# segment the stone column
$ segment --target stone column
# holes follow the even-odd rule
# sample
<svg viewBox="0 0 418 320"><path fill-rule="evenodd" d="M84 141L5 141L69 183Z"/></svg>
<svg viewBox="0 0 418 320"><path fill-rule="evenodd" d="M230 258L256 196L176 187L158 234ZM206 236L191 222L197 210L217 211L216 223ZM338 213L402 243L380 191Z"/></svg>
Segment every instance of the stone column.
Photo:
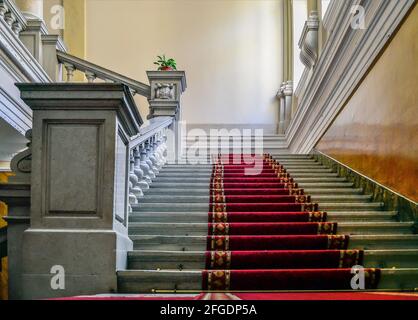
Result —
<svg viewBox="0 0 418 320"><path fill-rule="evenodd" d="M285 87L285 83L282 83L282 84L279 90L276 95L279 100L279 112L278 130L278 134L285 134L284 122L285 118L285 103L284 94L283 92Z"/></svg>
<svg viewBox="0 0 418 320"><path fill-rule="evenodd" d="M17 84L21 92L21 97L33 110L31 197L30 228L23 233L23 254L22 297L26 299L43 298L112 292L117 290L117 270L126 269L127 253L133 246L127 232L129 201L129 138L138 134L142 120L129 90L121 84L68 84ZM58 269L65 282L65 287L52 287L51 282Z"/></svg>
<svg viewBox="0 0 418 320"><path fill-rule="evenodd" d="M29 19L38 19L42 20L43 18L43 0L15 0L16 3L19 8L28 20Z"/></svg>
<svg viewBox="0 0 418 320"><path fill-rule="evenodd" d="M292 108L293 88L293 81L287 81L283 91L284 99L285 110L284 111L284 130L286 131L289 126L291 120L292 114Z"/></svg>

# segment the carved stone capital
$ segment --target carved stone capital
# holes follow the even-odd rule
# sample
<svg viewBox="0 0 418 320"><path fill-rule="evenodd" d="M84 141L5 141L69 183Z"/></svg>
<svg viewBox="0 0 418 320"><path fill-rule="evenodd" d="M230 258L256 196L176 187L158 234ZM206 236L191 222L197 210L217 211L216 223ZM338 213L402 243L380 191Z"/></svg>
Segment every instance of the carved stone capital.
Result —
<svg viewBox="0 0 418 320"><path fill-rule="evenodd" d="M25 183L30 184L31 180L31 170L32 152L31 148L32 140L32 131L31 129L26 132L25 136L29 141L27 144L27 149L26 149L14 156L12 160L10 165L12 170L16 176L10 177L10 181L15 183L19 182L20 183Z"/></svg>

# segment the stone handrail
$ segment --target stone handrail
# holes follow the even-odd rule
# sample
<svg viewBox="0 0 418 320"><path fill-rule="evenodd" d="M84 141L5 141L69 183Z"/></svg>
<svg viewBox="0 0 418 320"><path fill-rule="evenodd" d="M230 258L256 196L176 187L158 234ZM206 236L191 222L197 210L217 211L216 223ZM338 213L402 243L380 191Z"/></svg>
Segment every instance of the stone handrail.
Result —
<svg viewBox="0 0 418 320"><path fill-rule="evenodd" d="M84 73L89 83L93 83L97 78L101 79L107 82L121 83L129 87L132 93L136 93L143 96L147 98L151 98L151 87L148 85L135 80L120 74L97 65L64 52L57 50L57 58L59 63L63 64L66 70L67 82L71 82L73 77L74 71L78 70Z"/></svg>

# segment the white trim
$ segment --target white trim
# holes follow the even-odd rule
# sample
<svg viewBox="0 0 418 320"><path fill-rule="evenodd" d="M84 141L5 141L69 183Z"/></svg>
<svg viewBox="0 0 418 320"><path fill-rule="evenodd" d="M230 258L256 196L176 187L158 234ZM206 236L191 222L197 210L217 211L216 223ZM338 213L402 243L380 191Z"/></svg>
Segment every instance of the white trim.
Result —
<svg viewBox="0 0 418 320"><path fill-rule="evenodd" d="M336 12L337 5L333 4L329 13L335 15L334 30L331 34L316 65L312 74L307 81L303 95L299 97L299 105L286 133L286 139L290 151L296 153L309 153L335 118L386 44L416 0L381 1L365 0L352 0L350 1L337 1L340 11ZM362 4L366 11L366 20L368 24L365 30L356 30L351 28L351 15L350 11L351 5Z"/></svg>

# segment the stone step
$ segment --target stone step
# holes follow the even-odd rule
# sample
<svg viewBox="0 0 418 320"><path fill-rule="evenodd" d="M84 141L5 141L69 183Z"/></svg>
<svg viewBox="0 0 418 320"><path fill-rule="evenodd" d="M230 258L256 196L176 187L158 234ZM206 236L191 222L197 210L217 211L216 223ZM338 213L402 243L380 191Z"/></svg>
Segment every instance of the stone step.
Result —
<svg viewBox="0 0 418 320"><path fill-rule="evenodd" d="M169 269L181 270L200 269L205 269L206 256L204 251L153 251L135 250L128 253L128 269L142 269L146 270ZM367 268L411 268L418 267L418 247L417 249L379 250L368 250L364 251L364 257L363 266Z"/></svg>
<svg viewBox="0 0 418 320"><path fill-rule="evenodd" d="M359 202L357 203L364 202L370 202L372 198L372 195L347 195L343 194L333 195L325 195L321 194L323 195L315 195L311 197L312 202L322 203L323 202Z"/></svg>
<svg viewBox="0 0 418 320"><path fill-rule="evenodd" d="M143 191L146 196L151 195L159 195L163 194L168 196L175 195L209 195L209 187L203 188L195 188L192 186L189 188L160 188L152 187L149 189ZM359 189L353 188L337 188L335 189L304 189L305 194L312 195L327 195L331 196L336 195L359 195L364 191L360 187Z"/></svg>
<svg viewBox="0 0 418 320"><path fill-rule="evenodd" d="M208 212L203 211L201 212L135 212L130 215L129 220L131 222L151 222L180 223L208 223ZM398 214L396 211L381 211L383 212L376 211L366 212L348 211L346 212L328 212L328 221L343 222L354 222L358 221L369 222L375 222L396 221Z"/></svg>
<svg viewBox="0 0 418 320"><path fill-rule="evenodd" d="M355 202L351 203L347 202L343 203L341 202L325 203L321 202L319 205L320 210L325 211L342 211L351 210L364 211L379 210L379 211L383 210L384 204L385 203L377 202L363 203Z"/></svg>
<svg viewBox="0 0 418 320"><path fill-rule="evenodd" d="M162 234L167 235L192 236L204 236L208 234L208 223L158 223L152 222L136 223L134 222L129 224L129 235L158 235ZM338 224L338 233L341 234L355 235L370 234L407 234L412 233L414 224L413 222L343 222Z"/></svg>
<svg viewBox="0 0 418 320"><path fill-rule="evenodd" d="M207 141L215 141L223 139L226 140L228 139L232 141L233 139L237 140L237 138L236 137L226 136L213 136L207 135L209 136L191 136L183 137L182 141L186 142ZM286 141L285 135L269 135L265 134L262 136L264 140L272 140L274 141L279 140ZM241 138L245 138L245 140L247 140L251 139L252 140L256 138L259 139L261 137L252 135L247 137L247 136Z"/></svg>
<svg viewBox="0 0 418 320"><path fill-rule="evenodd" d="M306 190L312 188L319 189L323 188L325 189L332 188L336 189L341 188L350 188L354 186L354 183L350 182L320 182L316 183L308 182L304 182L300 183L298 180L298 185L300 188L304 188Z"/></svg>
<svg viewBox="0 0 418 320"><path fill-rule="evenodd" d="M206 236L185 236L163 235L133 235L129 237L134 241L134 250L146 250L169 251L206 251L207 241ZM418 248L418 235L414 234L377 234L371 235L354 235L350 236L349 249L377 250L400 249L414 249Z"/></svg>
<svg viewBox="0 0 418 320"><path fill-rule="evenodd" d="M210 187L208 182L199 182L195 183L191 182L184 183L176 182L162 182L154 181L150 186L150 188L178 188L185 189L206 188ZM321 189L327 189L332 188L337 189L354 187L352 182L321 182L319 183L306 183L298 184L300 188L304 188L305 190L310 188Z"/></svg>
<svg viewBox="0 0 418 320"><path fill-rule="evenodd" d="M208 201L204 202L194 203L190 202L186 203L177 203L172 201L166 202L146 202L142 201L147 197L144 197L139 204L132 204L131 206L134 212L155 211L159 212L160 211L168 212L171 211L175 212L182 211L196 212L207 211L209 207ZM352 202L354 203L346 202L335 202L331 203L321 203L318 208L323 211L340 211L355 210L362 211L383 210L383 203L364 203Z"/></svg>
<svg viewBox="0 0 418 320"><path fill-rule="evenodd" d="M191 173L190 171L180 172L167 172L163 170L158 175L159 178L185 178L189 177L198 178L209 177L211 173L211 171L199 172L195 172ZM299 180L299 178L312 178L317 177L321 178L334 177L338 177L338 173L329 172L323 173L324 172L318 173L314 172L312 173L306 172L300 173L296 172L291 174L292 177ZM243 177L258 177L258 175L247 175Z"/></svg>
<svg viewBox="0 0 418 320"><path fill-rule="evenodd" d="M187 270L182 271L174 270L126 270L117 272L118 280L118 293L137 293L154 292L160 290L176 290L176 292L184 290L194 290L199 293L202 288L202 272L199 270ZM418 268L400 268L398 269L381 269L381 278L379 282L378 289L385 290L414 290L418 285Z"/></svg>
<svg viewBox="0 0 418 320"><path fill-rule="evenodd" d="M211 174L212 172L212 167L202 168L194 168L192 165L192 168L163 168L160 173L161 174L193 174L197 173L206 174ZM288 172L293 175L293 174L310 173L314 174L327 173L333 173L332 169L331 169L324 167L321 167L317 168L309 169L301 168L291 169L287 169L287 173Z"/></svg>
<svg viewBox="0 0 418 320"><path fill-rule="evenodd" d="M146 194L142 199L141 197L140 203L209 203L209 191L207 191L205 195L195 195L197 194L189 195L185 195L171 194L167 192L162 192L159 194ZM371 195L346 195L316 195L312 198L312 202L354 202L358 203L363 202L368 203L371 199Z"/></svg>
<svg viewBox="0 0 418 320"><path fill-rule="evenodd" d="M176 183L187 182L202 183L207 182L208 184L210 179L208 175L208 177L193 177L189 175L184 177L161 176L157 176L154 180L154 182L172 182ZM326 182L330 183L341 182L347 182L346 178L340 177L302 177L297 179L296 183L315 183Z"/></svg>

